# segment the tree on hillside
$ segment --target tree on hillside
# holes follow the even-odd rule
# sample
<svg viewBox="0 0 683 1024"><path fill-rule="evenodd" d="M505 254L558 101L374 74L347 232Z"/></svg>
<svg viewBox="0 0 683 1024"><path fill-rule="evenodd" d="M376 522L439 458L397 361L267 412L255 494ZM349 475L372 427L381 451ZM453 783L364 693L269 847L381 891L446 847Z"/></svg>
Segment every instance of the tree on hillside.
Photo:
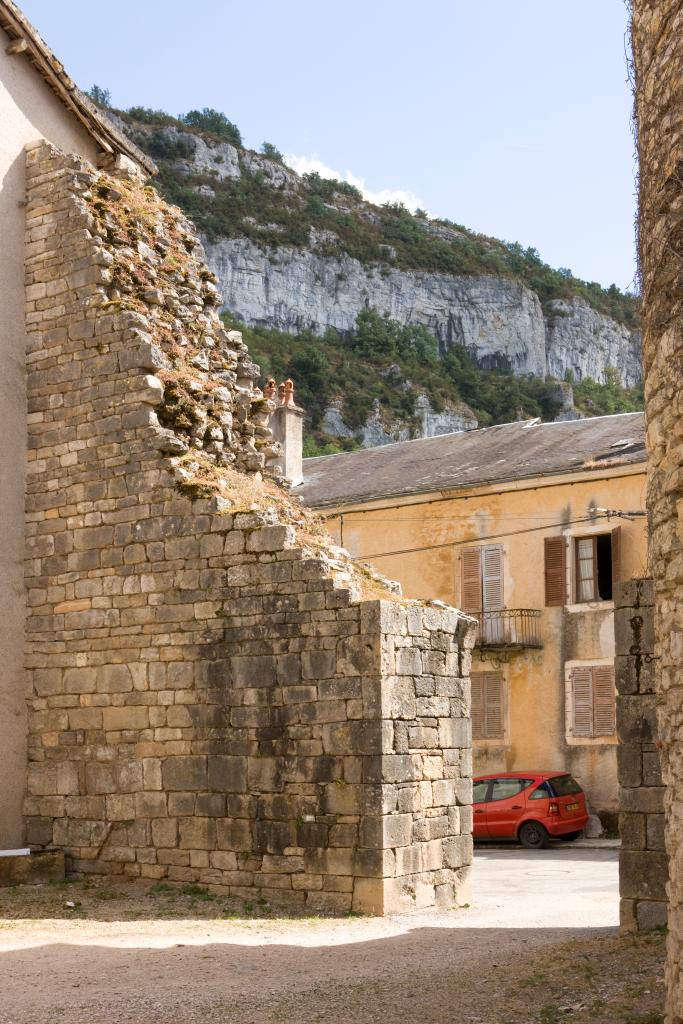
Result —
<svg viewBox="0 0 683 1024"><path fill-rule="evenodd" d="M269 159L279 163L283 163L284 159L283 155L276 146L269 142L263 142L260 150L262 155Z"/></svg>
<svg viewBox="0 0 683 1024"><path fill-rule="evenodd" d="M179 117L180 121L187 126L238 146L242 146L242 139L241 134L237 126L227 118L225 114L214 109L205 107L201 110L192 110Z"/></svg>
<svg viewBox="0 0 683 1024"><path fill-rule="evenodd" d="M103 88L96 84L94 84L88 92L87 95L99 106L107 108L111 105L111 94L110 90Z"/></svg>

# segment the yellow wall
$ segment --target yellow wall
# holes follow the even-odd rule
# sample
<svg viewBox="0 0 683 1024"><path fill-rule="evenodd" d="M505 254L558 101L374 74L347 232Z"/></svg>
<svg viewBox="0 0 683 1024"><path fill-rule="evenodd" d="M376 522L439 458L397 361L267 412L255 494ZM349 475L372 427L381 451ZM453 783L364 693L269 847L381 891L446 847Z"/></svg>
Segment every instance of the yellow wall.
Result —
<svg viewBox="0 0 683 1024"><path fill-rule="evenodd" d="M334 537L355 556L365 557L387 576L399 580L407 597L442 600L457 607L460 602L460 553L464 542L504 545L504 599L506 608L541 609L542 650L515 652L484 660L475 653L472 670L502 670L507 692L507 725L504 743L475 741L475 771L564 768L574 773L587 792L594 811L611 815L617 812L616 737L606 740L572 738L566 718L565 678L567 663L574 661L609 662L614 654L613 604L609 602L544 608L544 537L571 533L603 533L620 524L622 531L621 579L626 579L646 572L645 519L599 518L589 523L574 523L595 507L623 511L643 511L645 496L644 466L622 466L594 472L479 489L451 495L433 494L392 505L391 500L373 502L332 515L328 522ZM568 557L568 574L574 570Z"/></svg>

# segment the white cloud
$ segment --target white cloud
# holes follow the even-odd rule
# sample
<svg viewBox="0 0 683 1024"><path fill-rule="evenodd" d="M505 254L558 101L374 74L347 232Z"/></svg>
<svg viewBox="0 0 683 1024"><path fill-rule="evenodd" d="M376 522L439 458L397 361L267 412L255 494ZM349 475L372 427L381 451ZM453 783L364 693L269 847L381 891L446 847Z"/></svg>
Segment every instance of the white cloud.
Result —
<svg viewBox="0 0 683 1024"><path fill-rule="evenodd" d="M350 183L360 190L365 200L371 203L379 205L387 203L401 203L412 212L419 208L426 209L423 201L411 191L403 189L382 189L378 191L373 191L367 187L364 180L350 171L343 174L326 165L316 158L291 154L285 154L285 163L299 174L311 173L315 171L325 178L330 178Z"/></svg>

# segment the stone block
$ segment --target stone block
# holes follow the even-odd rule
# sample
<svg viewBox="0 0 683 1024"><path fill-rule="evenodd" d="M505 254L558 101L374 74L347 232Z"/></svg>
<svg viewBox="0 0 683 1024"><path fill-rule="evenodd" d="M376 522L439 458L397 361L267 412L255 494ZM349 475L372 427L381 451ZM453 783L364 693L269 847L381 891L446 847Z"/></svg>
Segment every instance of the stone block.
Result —
<svg viewBox="0 0 683 1024"><path fill-rule="evenodd" d="M273 552L292 547L295 543L296 535L293 527L286 525L276 525L251 532L247 538L247 550L253 552Z"/></svg>
<svg viewBox="0 0 683 1024"><path fill-rule="evenodd" d="M644 932L667 928L668 908L668 903L664 900L659 901L641 900L637 900L635 911L638 931Z"/></svg>
<svg viewBox="0 0 683 1024"><path fill-rule="evenodd" d="M617 732L619 740L622 744L647 743L655 743L657 736L656 708L654 695L647 695L640 694L631 696L620 695L617 700Z"/></svg>
<svg viewBox="0 0 683 1024"><path fill-rule="evenodd" d="M143 730L149 728L149 709L145 706L124 706L122 707L107 707L103 709L103 726L106 731Z"/></svg>
<svg viewBox="0 0 683 1024"><path fill-rule="evenodd" d="M33 885L41 885L52 882L64 881L65 873L65 861L64 852L60 850L37 852L27 856L16 856L0 857L0 886Z"/></svg>
<svg viewBox="0 0 683 1024"><path fill-rule="evenodd" d="M230 665L232 684L237 687L260 687L275 686L277 678L276 658L269 656L239 656L231 659Z"/></svg>
<svg viewBox="0 0 683 1024"><path fill-rule="evenodd" d="M336 672L340 675L359 676L378 675L380 670L380 646L378 637L370 637L366 635L344 637L337 643L337 665Z"/></svg>
<svg viewBox="0 0 683 1024"><path fill-rule="evenodd" d="M630 789L620 788L620 808L623 813L634 813L655 814L663 812L664 787L643 787Z"/></svg>
<svg viewBox="0 0 683 1024"><path fill-rule="evenodd" d="M381 716L394 720L399 719L412 720L416 718L417 710L414 681L409 678L392 676L382 681L381 690Z"/></svg>
<svg viewBox="0 0 683 1024"><path fill-rule="evenodd" d="M216 821L212 818L206 818L194 817L179 820L179 845L181 849L200 850L213 850L216 846Z"/></svg>
<svg viewBox="0 0 683 1024"><path fill-rule="evenodd" d="M247 759L243 757L224 755L211 755L208 759L208 785L211 790L222 792L244 793L247 788Z"/></svg>
<svg viewBox="0 0 683 1024"><path fill-rule="evenodd" d="M309 680L328 679L336 674L336 655L334 651L326 650L313 650L303 652L301 656L302 679Z"/></svg>
<svg viewBox="0 0 683 1024"><path fill-rule="evenodd" d="M644 852L621 850L619 863L620 867L620 894L623 898L639 900L666 900L665 888L668 875L668 864L666 854L648 851Z"/></svg>
<svg viewBox="0 0 683 1024"><path fill-rule="evenodd" d="M465 718L446 718L438 720L439 734L439 746L442 748L465 748L471 746L471 724L469 719Z"/></svg>
<svg viewBox="0 0 683 1024"><path fill-rule="evenodd" d="M219 819L216 823L217 833L217 846L219 850L239 851L249 852L254 849L250 822L248 819L224 820Z"/></svg>
<svg viewBox="0 0 683 1024"><path fill-rule="evenodd" d="M619 817L619 831L623 849L640 851L646 849L646 815L634 813L621 813Z"/></svg>
<svg viewBox="0 0 683 1024"><path fill-rule="evenodd" d="M162 766L162 779L164 788L168 790L195 791L208 789L208 777L207 758L203 756L191 756L172 756L165 759Z"/></svg>
<svg viewBox="0 0 683 1024"><path fill-rule="evenodd" d="M471 864L473 857L473 845L471 836L465 835L448 838L443 841L443 857L445 866L456 869Z"/></svg>
<svg viewBox="0 0 683 1024"><path fill-rule="evenodd" d="M648 850L661 851L665 851L665 834L664 836L665 823L664 814L648 814L646 818L646 845Z"/></svg>

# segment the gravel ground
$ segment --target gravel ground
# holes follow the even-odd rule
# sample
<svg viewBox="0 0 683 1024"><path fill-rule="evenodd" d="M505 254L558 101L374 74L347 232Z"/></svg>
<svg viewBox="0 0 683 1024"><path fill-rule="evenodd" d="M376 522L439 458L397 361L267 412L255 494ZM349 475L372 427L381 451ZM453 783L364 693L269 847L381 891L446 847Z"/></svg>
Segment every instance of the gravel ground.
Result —
<svg viewBox="0 0 683 1024"><path fill-rule="evenodd" d="M519 849L478 851L476 862L474 906L456 912L404 916L386 919L282 917L265 904L234 904L196 888L81 882L0 891L0 1024L200 1024L309 1024L368 1024L398 1016L404 1024L553 1024L561 1020L595 1024L654 1024L661 1019L663 939L660 935L637 940L616 938L616 851L563 849L530 854Z"/></svg>

